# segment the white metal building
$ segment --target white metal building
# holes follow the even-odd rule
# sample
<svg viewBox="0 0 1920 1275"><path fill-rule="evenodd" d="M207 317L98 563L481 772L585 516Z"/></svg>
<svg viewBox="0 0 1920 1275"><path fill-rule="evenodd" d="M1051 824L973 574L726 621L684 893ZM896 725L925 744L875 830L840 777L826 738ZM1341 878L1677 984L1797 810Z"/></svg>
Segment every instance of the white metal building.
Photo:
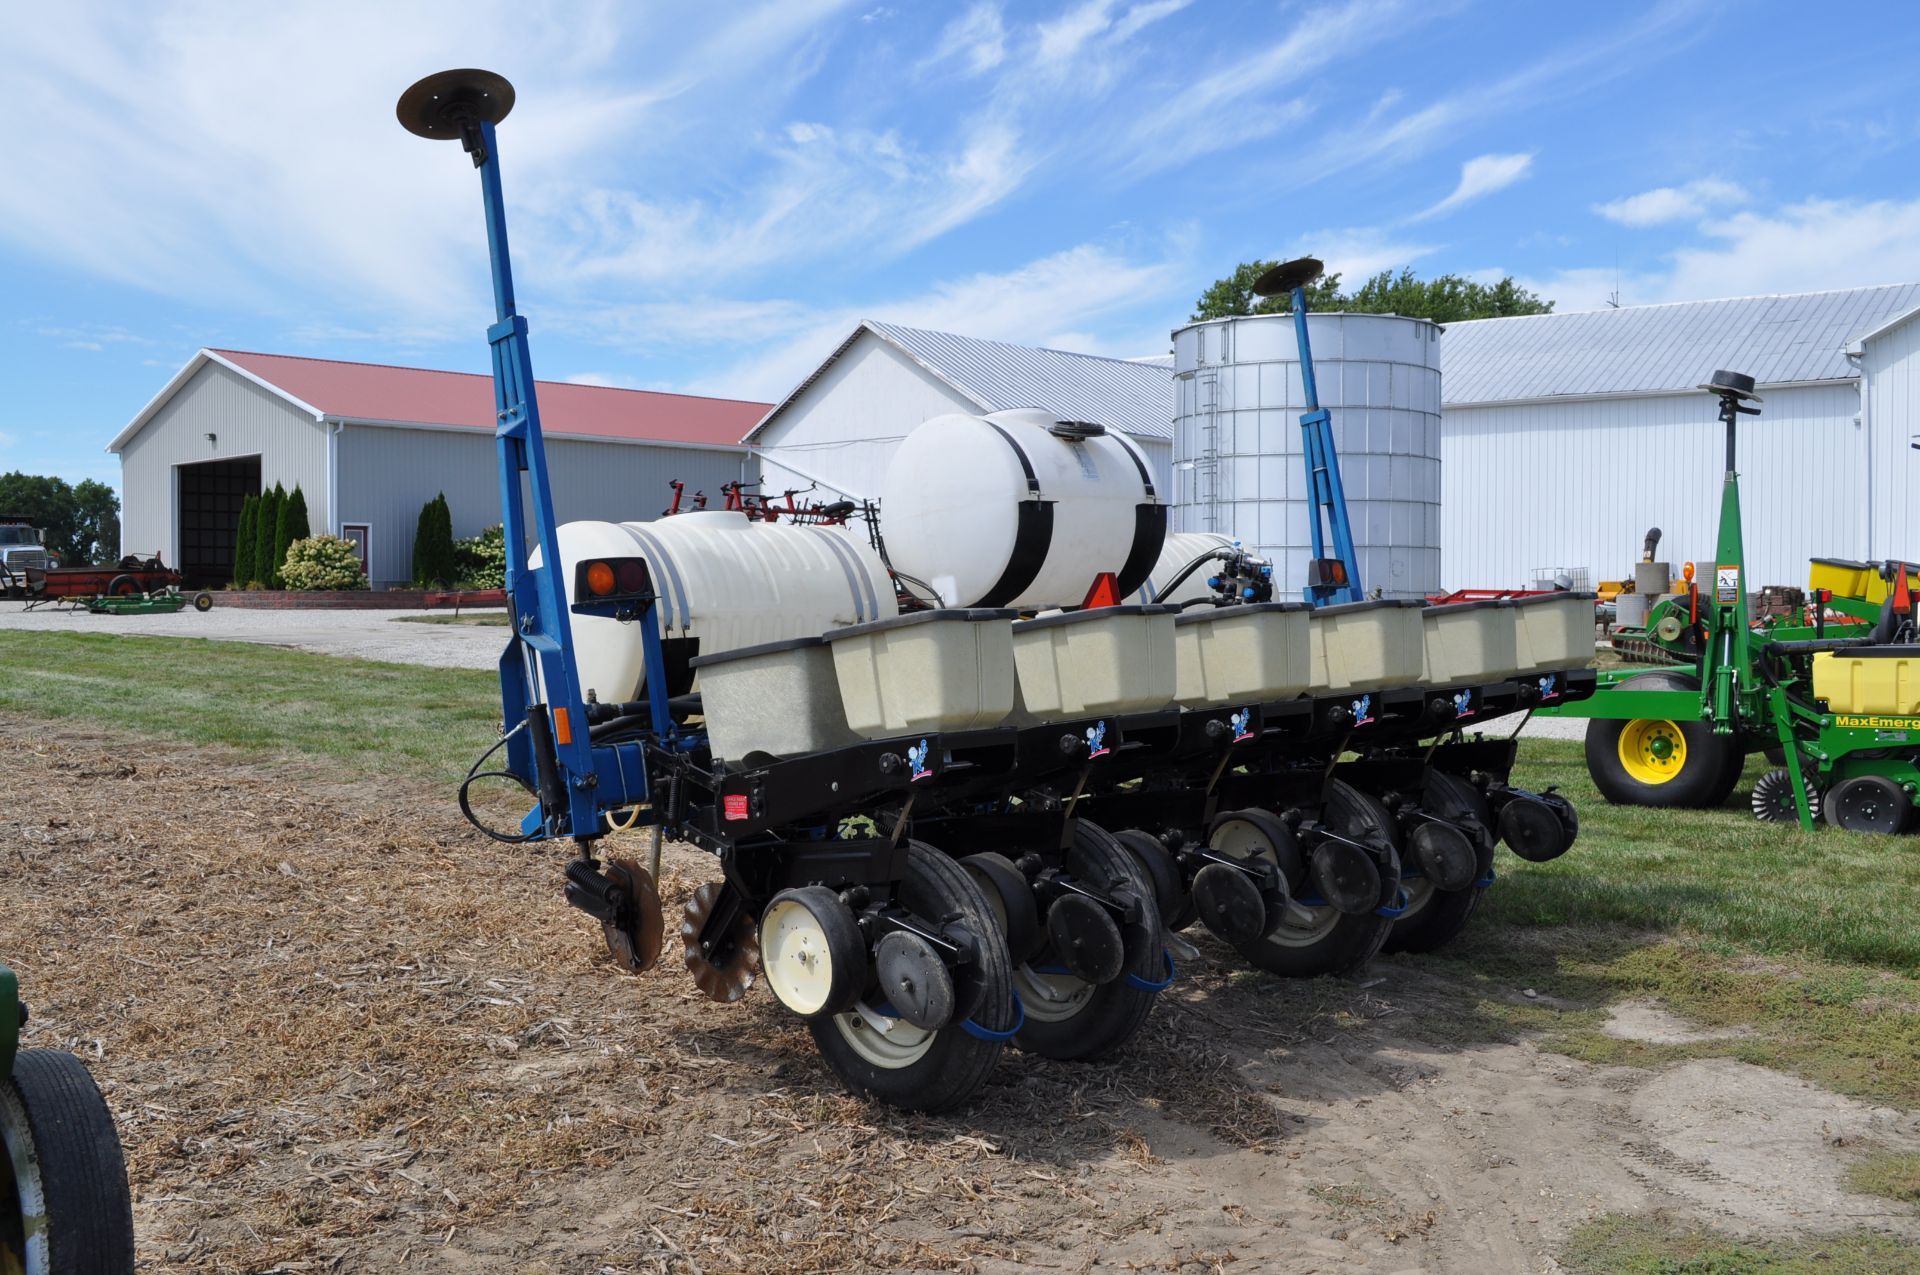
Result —
<svg viewBox="0 0 1920 1275"><path fill-rule="evenodd" d="M203 348L108 445L122 465L122 552L160 553L197 584L222 584L230 574L240 501L276 484L304 489L311 528L355 540L375 588L407 582L419 509L439 492L447 497L455 536L470 536L501 519L494 435L494 393L490 376ZM553 488L562 519L643 520L657 516L671 500L670 480L677 479L719 501L719 484L744 476L745 456L738 437L765 412L766 404L542 381L538 385Z"/></svg>
<svg viewBox="0 0 1920 1275"><path fill-rule="evenodd" d="M1649 527L1663 528L1662 560L1705 562L1714 553L1725 440L1711 396L1694 388L1719 368L1747 373L1758 381L1764 414L1741 419L1739 458L1749 575L1753 584L1805 584L1809 556L1879 559L1920 555L1914 488L1920 480L1920 455L1909 447L1920 432L1920 283L1805 294L1755 297L1454 323L1443 334L1442 569L1448 588L1522 586L1541 568L1587 567L1591 579L1619 578L1631 569Z"/></svg>
<svg viewBox="0 0 1920 1275"><path fill-rule="evenodd" d="M984 340L866 320L746 435L767 492L818 484L823 490L862 499L875 497L893 448L910 429L934 416L955 413L979 414L1034 406L1122 431L1138 443L1154 468L1155 485L1167 492L1171 461L1171 359L1123 360Z"/></svg>

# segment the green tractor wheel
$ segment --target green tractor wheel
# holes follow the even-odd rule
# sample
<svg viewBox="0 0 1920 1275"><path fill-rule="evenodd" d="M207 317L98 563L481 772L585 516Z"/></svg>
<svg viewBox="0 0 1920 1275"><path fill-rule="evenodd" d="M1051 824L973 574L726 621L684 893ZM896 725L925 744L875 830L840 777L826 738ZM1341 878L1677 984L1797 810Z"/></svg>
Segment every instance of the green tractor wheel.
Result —
<svg viewBox="0 0 1920 1275"><path fill-rule="evenodd" d="M1612 720L1595 718L1588 723L1584 750L1590 775L1603 796L1613 803L1654 807L1714 807L1723 803L1736 783L1744 763L1744 752L1736 736L1715 734L1706 722L1661 720ZM1652 690L1699 690L1696 680L1684 675L1653 671L1620 682L1621 689Z"/></svg>

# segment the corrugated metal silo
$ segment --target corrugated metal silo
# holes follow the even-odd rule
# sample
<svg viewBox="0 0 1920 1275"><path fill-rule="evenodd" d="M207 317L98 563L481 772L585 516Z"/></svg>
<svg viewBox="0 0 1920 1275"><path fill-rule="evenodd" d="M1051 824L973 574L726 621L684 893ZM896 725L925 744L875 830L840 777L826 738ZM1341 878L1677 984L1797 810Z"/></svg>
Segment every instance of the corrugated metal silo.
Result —
<svg viewBox="0 0 1920 1275"><path fill-rule="evenodd" d="M1311 552L1299 417L1306 409L1291 315L1244 316L1193 324L1174 331L1175 379L1174 463L1175 495L1172 530L1227 534L1273 560L1285 596L1300 597ZM1389 315L1327 313L1308 316L1320 404L1330 409L1363 586L1389 597L1418 597L1440 589L1441 409L1440 328L1430 321Z"/></svg>

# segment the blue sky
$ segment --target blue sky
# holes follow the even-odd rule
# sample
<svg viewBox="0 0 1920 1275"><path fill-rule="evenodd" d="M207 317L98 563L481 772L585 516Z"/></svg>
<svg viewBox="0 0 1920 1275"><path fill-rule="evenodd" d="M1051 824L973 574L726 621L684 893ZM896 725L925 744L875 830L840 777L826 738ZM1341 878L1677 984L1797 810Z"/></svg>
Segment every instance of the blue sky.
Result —
<svg viewBox="0 0 1920 1275"><path fill-rule="evenodd" d="M1351 278L1387 266L1522 278L1565 310L1662 301L1920 280L1920 9L1901 3L1510 3L1451 0L1052 0L1040 4L806 0L706 3L73 3L10 9L0 65L15 116L0 138L0 277L7 291L0 468L118 480L104 445L202 344L485 372L489 302L476 180L457 150L405 135L391 114L398 92L425 71L480 64L512 78L521 100L501 134L520 295L541 377L754 398L778 398L864 316L1123 357L1159 352L1205 285L1244 258L1314 252Z"/></svg>

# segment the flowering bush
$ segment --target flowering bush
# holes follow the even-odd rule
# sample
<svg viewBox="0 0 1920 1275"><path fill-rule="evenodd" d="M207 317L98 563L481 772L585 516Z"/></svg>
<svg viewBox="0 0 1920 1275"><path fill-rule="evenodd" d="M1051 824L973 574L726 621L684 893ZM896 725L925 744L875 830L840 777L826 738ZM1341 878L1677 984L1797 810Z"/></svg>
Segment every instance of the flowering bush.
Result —
<svg viewBox="0 0 1920 1275"><path fill-rule="evenodd" d="M347 540L323 534L294 541L289 545L285 562L280 574L286 588L297 590L348 590L369 588L369 583L361 566L357 548Z"/></svg>
<svg viewBox="0 0 1920 1275"><path fill-rule="evenodd" d="M455 561L458 573L458 588L471 590L503 588L506 559L503 526L494 524L475 536L457 541L455 545Z"/></svg>

